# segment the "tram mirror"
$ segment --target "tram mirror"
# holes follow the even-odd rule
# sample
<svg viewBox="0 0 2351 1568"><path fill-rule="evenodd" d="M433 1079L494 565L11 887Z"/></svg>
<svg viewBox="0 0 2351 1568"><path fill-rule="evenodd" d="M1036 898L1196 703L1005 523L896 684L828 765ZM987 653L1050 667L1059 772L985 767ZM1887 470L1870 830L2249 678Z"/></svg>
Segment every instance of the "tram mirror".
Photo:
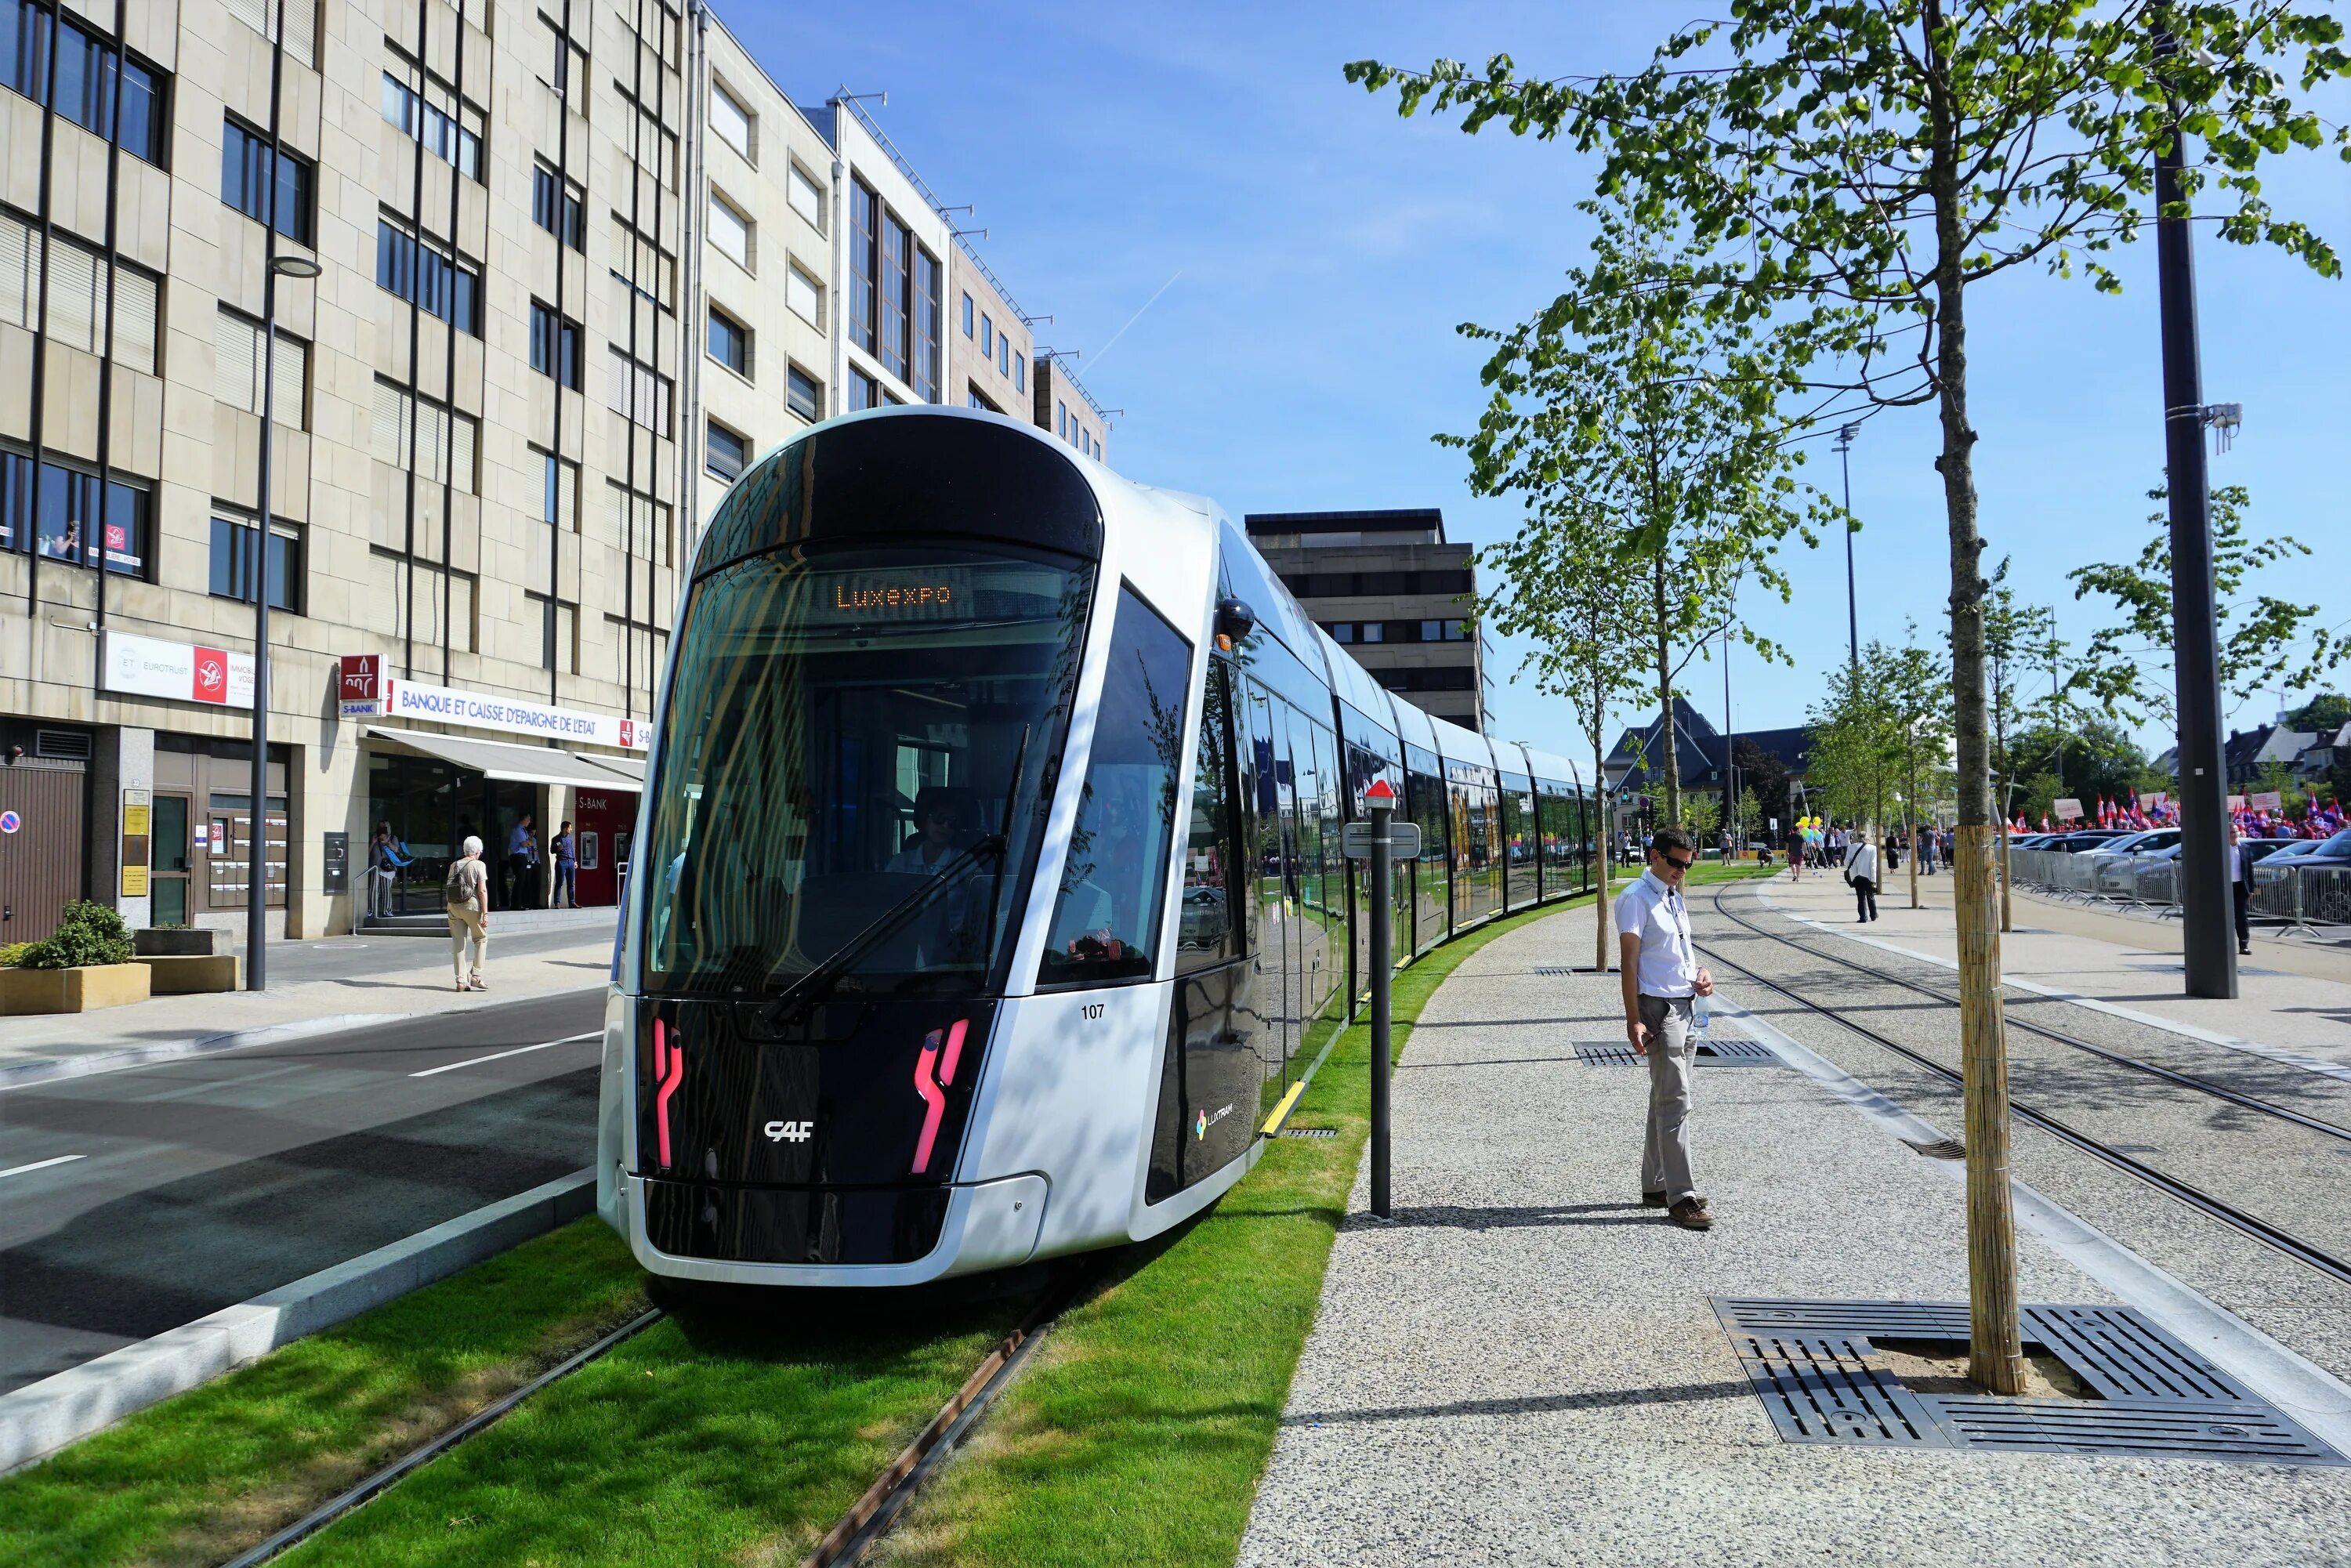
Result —
<svg viewBox="0 0 2351 1568"><path fill-rule="evenodd" d="M1220 648L1229 651L1233 643L1246 639L1255 629L1257 619L1253 611L1246 602L1237 598L1226 598L1218 601L1216 612L1215 629Z"/></svg>

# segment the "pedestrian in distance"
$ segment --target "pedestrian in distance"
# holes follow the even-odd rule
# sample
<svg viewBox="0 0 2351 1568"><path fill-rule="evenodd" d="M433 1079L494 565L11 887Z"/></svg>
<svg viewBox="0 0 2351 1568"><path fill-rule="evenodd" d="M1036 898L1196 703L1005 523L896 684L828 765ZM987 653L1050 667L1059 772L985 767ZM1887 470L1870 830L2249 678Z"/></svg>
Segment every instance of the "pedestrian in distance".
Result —
<svg viewBox="0 0 2351 1568"><path fill-rule="evenodd" d="M528 907L534 900L534 870L538 859L532 814L524 812L508 834L506 859L507 884L505 905L509 908Z"/></svg>
<svg viewBox="0 0 2351 1568"><path fill-rule="evenodd" d="M1801 882L1806 858L1806 847L1804 831L1800 827L1792 827L1787 834L1786 846L1792 880Z"/></svg>
<svg viewBox="0 0 2351 1568"><path fill-rule="evenodd" d="M486 990L481 973L486 958L489 872L481 860L484 846L478 837L467 837L463 842L461 857L452 862L444 882L444 898L451 933L453 967L456 991Z"/></svg>
<svg viewBox="0 0 2351 1568"><path fill-rule="evenodd" d="M555 858L555 886L549 907L578 907L576 892L577 844L572 821L565 820L551 845Z"/></svg>
<svg viewBox="0 0 2351 1568"><path fill-rule="evenodd" d="M411 862L388 821L381 822L371 841L369 855L369 915L372 920L390 917L393 887L400 870Z"/></svg>
<svg viewBox="0 0 2351 1568"><path fill-rule="evenodd" d="M1938 835L1929 829L1921 839L1921 858L1920 868L1924 875L1932 876L1936 873Z"/></svg>
<svg viewBox="0 0 2351 1568"><path fill-rule="evenodd" d="M1714 1223L1694 1183L1687 1134L1696 1043L1692 1036L1693 1009L1715 988L1709 972L1696 963L1683 883L1696 855L1694 841L1679 829L1667 828L1654 835L1646 871L1617 899L1614 911L1620 936L1620 963L1626 1036L1634 1051L1648 1060L1650 1093L1642 1168L1642 1201L1646 1207L1665 1208L1671 1222L1686 1229L1706 1231Z"/></svg>
<svg viewBox="0 0 2351 1568"><path fill-rule="evenodd" d="M1857 923L1867 923L1878 919L1876 898L1880 873L1876 849L1865 839L1856 839L1844 869L1845 879L1855 891L1857 902Z"/></svg>
<svg viewBox="0 0 2351 1568"><path fill-rule="evenodd" d="M2250 956L2250 903L2249 869L2246 853L2235 820L2231 817L2226 829L2232 897L2234 927L2241 956Z"/></svg>

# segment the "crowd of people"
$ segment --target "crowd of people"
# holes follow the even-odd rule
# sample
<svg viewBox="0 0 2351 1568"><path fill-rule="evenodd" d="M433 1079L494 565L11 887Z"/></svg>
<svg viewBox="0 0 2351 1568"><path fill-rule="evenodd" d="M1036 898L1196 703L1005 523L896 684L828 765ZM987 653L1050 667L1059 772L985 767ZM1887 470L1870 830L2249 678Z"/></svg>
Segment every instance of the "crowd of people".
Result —
<svg viewBox="0 0 2351 1568"><path fill-rule="evenodd" d="M2297 818L2283 810L2252 807L2243 797L2231 796L2231 818L2240 836L2249 839L2324 839L2351 825L2351 817L2338 799L2311 799ZM2054 821L2044 811L2036 829L2021 811L2010 826L2016 834L2095 829L2144 831L2179 826L2179 803L2161 794L2150 800L2120 801L2099 798L2078 817Z"/></svg>

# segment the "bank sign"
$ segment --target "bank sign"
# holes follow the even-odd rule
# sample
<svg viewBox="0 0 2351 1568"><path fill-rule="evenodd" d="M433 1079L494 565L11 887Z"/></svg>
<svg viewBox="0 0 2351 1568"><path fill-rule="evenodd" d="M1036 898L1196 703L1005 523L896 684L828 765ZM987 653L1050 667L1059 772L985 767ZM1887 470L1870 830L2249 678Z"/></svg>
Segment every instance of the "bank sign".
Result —
<svg viewBox="0 0 2351 1568"><path fill-rule="evenodd" d="M649 727L644 721L548 706L499 695L405 680L370 667L355 667L355 661L365 656L346 656L339 678L340 708L345 717L382 716L518 734L565 742L642 750L647 747Z"/></svg>
<svg viewBox="0 0 2351 1568"><path fill-rule="evenodd" d="M108 691L218 706L250 708L254 698L255 663L250 654L110 631L104 634L102 652L103 685Z"/></svg>

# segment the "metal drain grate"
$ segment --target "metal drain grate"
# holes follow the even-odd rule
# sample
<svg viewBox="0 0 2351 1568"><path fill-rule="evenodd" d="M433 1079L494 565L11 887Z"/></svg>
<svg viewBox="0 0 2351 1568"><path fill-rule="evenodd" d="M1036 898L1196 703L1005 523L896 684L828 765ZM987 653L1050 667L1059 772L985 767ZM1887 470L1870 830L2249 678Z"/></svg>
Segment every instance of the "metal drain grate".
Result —
<svg viewBox="0 0 2351 1568"><path fill-rule="evenodd" d="M1725 1039L1705 1041L1697 1048L1696 1059L1699 1063L1725 1066L1776 1067L1782 1063L1768 1047L1750 1040ZM1623 1042L1576 1042L1574 1049L1580 1060L1587 1066L1646 1066L1646 1059Z"/></svg>
<svg viewBox="0 0 2351 1568"><path fill-rule="evenodd" d="M1946 1138L1931 1142L1922 1142L1907 1139L1900 1140L1918 1154L1933 1158L1954 1161L1965 1160L1966 1155L1965 1146L1959 1140Z"/></svg>
<svg viewBox="0 0 2351 1568"><path fill-rule="evenodd" d="M1572 966L1546 965L1539 965L1532 967L1531 972L1535 976L1552 977L1573 976L1579 971Z"/></svg>
<svg viewBox="0 0 2351 1568"><path fill-rule="evenodd" d="M1329 1128L1305 1128L1290 1127L1282 1129L1280 1135L1290 1138L1311 1139L1326 1139L1338 1137L1338 1129Z"/></svg>
<svg viewBox="0 0 2351 1568"><path fill-rule="evenodd" d="M2026 1306L2022 1314L2025 1343L2056 1356L2100 1396L2083 1400L2009 1399L1988 1396L1914 1395L1880 1360L1872 1338L1966 1341L1970 1324L1965 1304L1904 1301L1856 1301L1719 1298L1713 1303L1760 1396L1786 1440L2339 1465L2344 1459L2291 1419L2132 1308L2103 1304Z"/></svg>

